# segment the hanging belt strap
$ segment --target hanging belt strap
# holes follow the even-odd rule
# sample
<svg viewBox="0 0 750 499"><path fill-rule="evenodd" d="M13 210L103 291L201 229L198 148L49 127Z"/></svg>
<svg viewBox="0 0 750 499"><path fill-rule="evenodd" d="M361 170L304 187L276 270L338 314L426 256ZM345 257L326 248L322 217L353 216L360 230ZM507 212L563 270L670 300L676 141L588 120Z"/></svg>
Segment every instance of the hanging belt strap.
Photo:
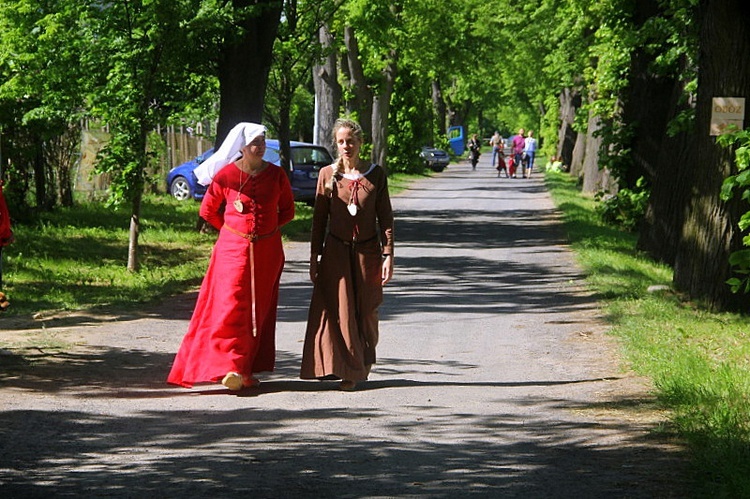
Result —
<svg viewBox="0 0 750 499"><path fill-rule="evenodd" d="M258 330L256 304L256 284L255 271L254 250L255 242L259 240L264 239L273 235L278 231L278 227L269 233L261 235L254 233L248 234L240 232L225 224L225 225L222 227L235 234L246 239L251 243L249 246L249 255L251 278L251 301L252 329L253 337L257 337Z"/></svg>

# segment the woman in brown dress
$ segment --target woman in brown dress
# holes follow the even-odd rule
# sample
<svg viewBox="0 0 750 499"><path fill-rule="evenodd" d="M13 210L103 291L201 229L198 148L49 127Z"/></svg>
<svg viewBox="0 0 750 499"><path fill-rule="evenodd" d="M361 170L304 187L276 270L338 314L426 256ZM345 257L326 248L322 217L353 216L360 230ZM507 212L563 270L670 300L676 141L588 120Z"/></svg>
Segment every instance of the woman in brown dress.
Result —
<svg viewBox="0 0 750 499"><path fill-rule="evenodd" d="M378 340L378 308L382 301L383 287L393 275L393 216L385 170L377 165L370 165L360 159L359 155L363 140L361 127L352 120L339 119L332 130L338 153L336 162L320 170L314 210L311 244L310 277L314 285L307 326L300 377L304 379L341 379L340 389L353 390L357 383L366 379L376 359L375 350Z"/></svg>

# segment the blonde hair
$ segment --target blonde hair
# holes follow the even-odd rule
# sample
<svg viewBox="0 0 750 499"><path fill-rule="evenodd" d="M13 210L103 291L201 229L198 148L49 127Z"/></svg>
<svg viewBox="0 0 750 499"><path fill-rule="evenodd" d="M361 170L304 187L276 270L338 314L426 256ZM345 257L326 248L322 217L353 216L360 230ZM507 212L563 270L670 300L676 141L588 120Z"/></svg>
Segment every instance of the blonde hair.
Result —
<svg viewBox="0 0 750 499"><path fill-rule="evenodd" d="M346 128L352 131L352 135L362 144L364 141L364 135L361 126L354 120L347 118L338 118L333 126L332 135L332 140L335 147L336 145L336 136L339 130L343 128ZM333 185L336 173L343 173L345 170L342 157L338 156L333 163L334 170L333 174L324 187L326 195L330 195L333 189Z"/></svg>

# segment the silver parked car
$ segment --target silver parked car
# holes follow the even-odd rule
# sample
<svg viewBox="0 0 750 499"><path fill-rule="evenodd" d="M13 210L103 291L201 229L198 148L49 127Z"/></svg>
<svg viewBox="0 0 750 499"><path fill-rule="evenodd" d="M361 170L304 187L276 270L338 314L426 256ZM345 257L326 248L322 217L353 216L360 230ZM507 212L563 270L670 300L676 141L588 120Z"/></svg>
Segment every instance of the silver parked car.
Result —
<svg viewBox="0 0 750 499"><path fill-rule="evenodd" d="M432 147L424 146L420 153L420 157L423 161L425 166L436 172L442 172L447 167L450 162L450 156L446 151Z"/></svg>

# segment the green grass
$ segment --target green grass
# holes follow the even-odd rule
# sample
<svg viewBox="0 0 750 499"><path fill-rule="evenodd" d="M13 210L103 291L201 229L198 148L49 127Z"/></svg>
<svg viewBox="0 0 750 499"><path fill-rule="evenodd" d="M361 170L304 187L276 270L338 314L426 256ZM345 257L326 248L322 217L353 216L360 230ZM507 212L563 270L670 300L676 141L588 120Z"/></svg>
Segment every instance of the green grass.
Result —
<svg viewBox="0 0 750 499"><path fill-rule="evenodd" d="M556 204L563 211L568 234L579 261L588 276L590 286L602 301L607 316L613 327L612 332L620 338L628 359L635 370L653 380L658 399L671 415L670 425L691 451L696 475L696 496L731 497L750 497L750 318L735 314L708 312L670 292L648 292L649 285L671 285L672 273L670 268L653 262L635 250L636 236L604 225L594 212L594 200L580 193L573 178L563 174L547 174L546 179Z"/></svg>
<svg viewBox="0 0 750 499"><path fill-rule="evenodd" d="M388 177L388 182L389 192L391 196L395 195L407 189L411 182L418 179L430 176L434 173L426 170L424 174L417 174L395 173Z"/></svg>

